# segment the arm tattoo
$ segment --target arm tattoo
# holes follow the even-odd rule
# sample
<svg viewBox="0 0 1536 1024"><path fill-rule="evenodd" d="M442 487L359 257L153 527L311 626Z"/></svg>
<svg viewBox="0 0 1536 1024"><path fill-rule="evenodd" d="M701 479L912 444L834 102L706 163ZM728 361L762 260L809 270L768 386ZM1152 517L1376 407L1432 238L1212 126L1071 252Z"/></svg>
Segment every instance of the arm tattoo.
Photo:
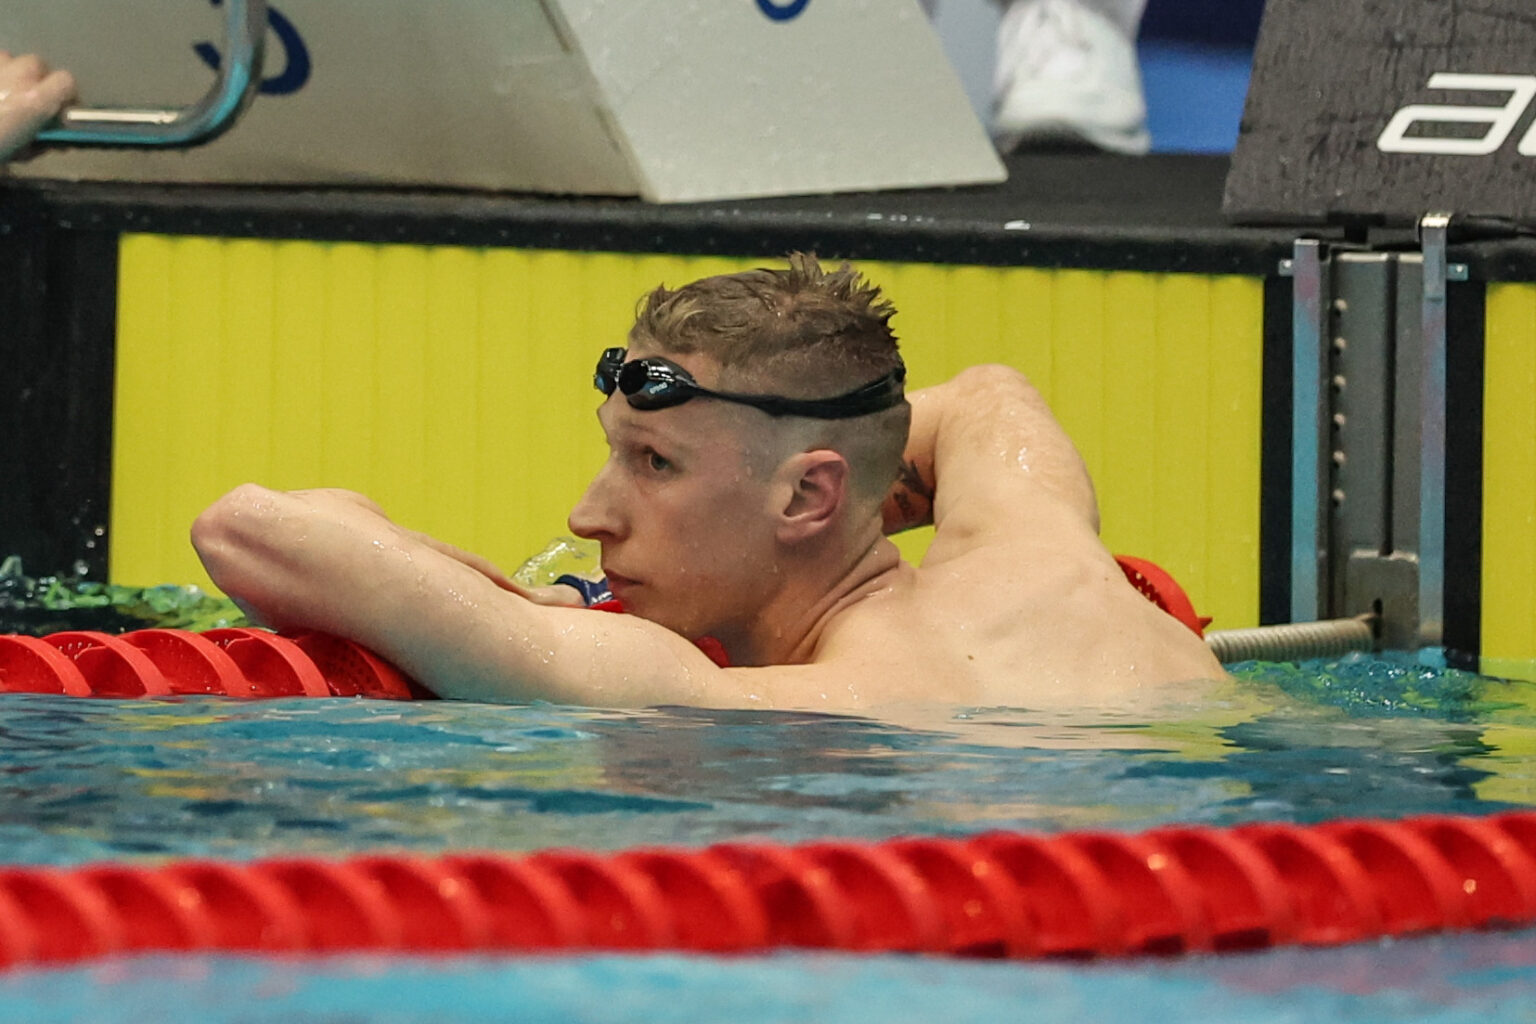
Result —
<svg viewBox="0 0 1536 1024"><path fill-rule="evenodd" d="M922 477L915 462L908 460L902 466L890 496L899 514L899 524L888 524L888 532L923 525L931 522L934 491L931 485Z"/></svg>
<svg viewBox="0 0 1536 1024"><path fill-rule="evenodd" d="M905 490L923 498L931 503L934 496L934 489L922 476L914 460L907 460L903 464L898 475L897 485Z"/></svg>

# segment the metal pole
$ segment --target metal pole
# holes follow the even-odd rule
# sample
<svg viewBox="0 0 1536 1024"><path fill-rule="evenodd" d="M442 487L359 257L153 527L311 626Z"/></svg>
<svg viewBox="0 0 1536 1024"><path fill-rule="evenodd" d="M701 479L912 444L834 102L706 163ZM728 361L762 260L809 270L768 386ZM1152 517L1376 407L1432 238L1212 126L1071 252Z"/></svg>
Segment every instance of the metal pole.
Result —
<svg viewBox="0 0 1536 1024"><path fill-rule="evenodd" d="M1418 581L1419 646L1437 648L1443 645L1445 550L1446 410L1447 368L1447 250L1450 214L1434 213L1425 216L1420 223L1423 288L1421 323L1422 338L1419 413L1421 426L1420 439Z"/></svg>
<svg viewBox="0 0 1536 1024"><path fill-rule="evenodd" d="M1292 622L1314 621L1322 615L1320 561L1323 548L1322 497L1324 482L1320 467L1322 438L1323 316L1323 266L1322 243L1313 239L1297 239L1291 263L1294 293L1292 335L1292 401L1291 606Z"/></svg>

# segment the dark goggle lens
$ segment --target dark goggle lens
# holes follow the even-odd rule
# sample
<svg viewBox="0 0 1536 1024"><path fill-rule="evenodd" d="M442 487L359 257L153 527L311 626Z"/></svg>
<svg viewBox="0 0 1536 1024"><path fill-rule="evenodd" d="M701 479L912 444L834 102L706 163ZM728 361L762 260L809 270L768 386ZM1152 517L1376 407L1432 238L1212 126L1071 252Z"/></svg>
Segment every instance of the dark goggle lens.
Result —
<svg viewBox="0 0 1536 1024"><path fill-rule="evenodd" d="M633 408L645 411L667 408L687 401L701 392L684 371L663 361L644 359L623 364L618 377L618 386Z"/></svg>
<svg viewBox="0 0 1536 1024"><path fill-rule="evenodd" d="M627 350L623 348L611 348L604 351L598 362L594 376L594 387L607 397L616 390L625 396L632 407L644 411L666 408L683 403L701 391L682 369L660 359L644 359L624 362Z"/></svg>

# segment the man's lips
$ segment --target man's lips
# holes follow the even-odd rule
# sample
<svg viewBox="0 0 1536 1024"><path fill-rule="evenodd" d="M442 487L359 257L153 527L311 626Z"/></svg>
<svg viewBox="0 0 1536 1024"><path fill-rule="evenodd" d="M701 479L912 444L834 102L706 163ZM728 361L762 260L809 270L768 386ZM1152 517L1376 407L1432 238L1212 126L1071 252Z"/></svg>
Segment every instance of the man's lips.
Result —
<svg viewBox="0 0 1536 1024"><path fill-rule="evenodd" d="M604 573L609 589L617 597L621 597L621 591L636 586L638 581L620 574L605 569Z"/></svg>

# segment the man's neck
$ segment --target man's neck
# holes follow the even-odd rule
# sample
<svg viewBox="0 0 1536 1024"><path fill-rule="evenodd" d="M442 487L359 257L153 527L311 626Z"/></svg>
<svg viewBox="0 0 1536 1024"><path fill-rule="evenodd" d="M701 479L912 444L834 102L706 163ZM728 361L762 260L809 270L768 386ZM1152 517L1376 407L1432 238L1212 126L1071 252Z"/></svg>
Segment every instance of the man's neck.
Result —
<svg viewBox="0 0 1536 1024"><path fill-rule="evenodd" d="M734 666L801 664L811 661L826 630L846 608L890 584L891 577L901 564L900 553L893 543L880 534L877 523L871 535L860 539L858 550L849 559L813 559L805 572L785 572L792 583L779 590L749 625L737 634L717 637L724 645ZM838 574L829 578L824 571L816 572L815 564L845 566Z"/></svg>

